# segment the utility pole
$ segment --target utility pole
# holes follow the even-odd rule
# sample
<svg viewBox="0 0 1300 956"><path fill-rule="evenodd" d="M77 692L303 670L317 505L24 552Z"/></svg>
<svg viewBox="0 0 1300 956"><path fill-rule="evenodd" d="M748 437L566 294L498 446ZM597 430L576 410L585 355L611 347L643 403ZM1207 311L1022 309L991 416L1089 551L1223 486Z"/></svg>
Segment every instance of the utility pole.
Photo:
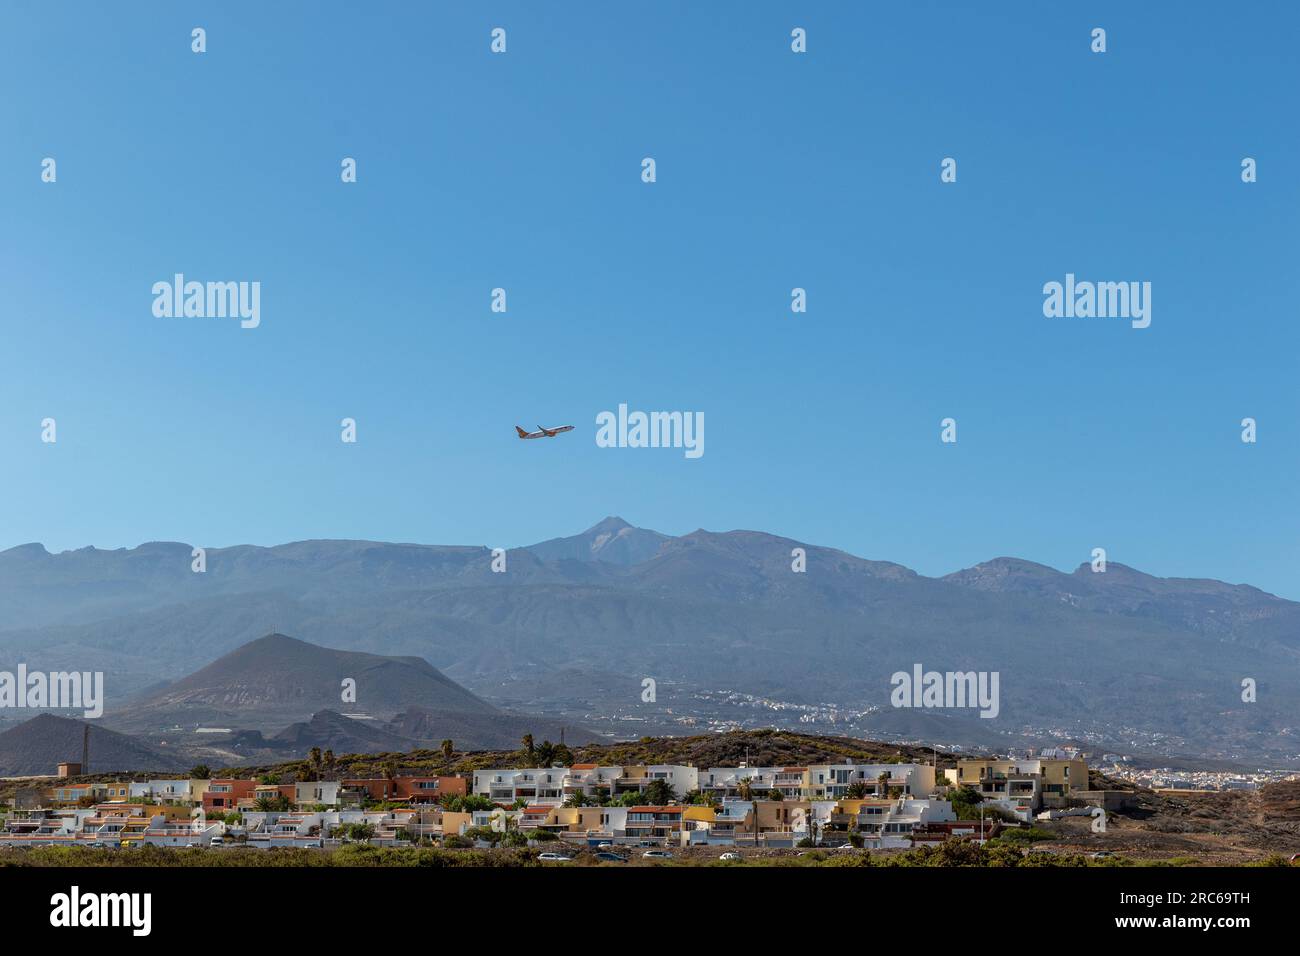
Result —
<svg viewBox="0 0 1300 956"><path fill-rule="evenodd" d="M82 774L89 774L88 756L89 752L89 724L83 724L83 731Z"/></svg>

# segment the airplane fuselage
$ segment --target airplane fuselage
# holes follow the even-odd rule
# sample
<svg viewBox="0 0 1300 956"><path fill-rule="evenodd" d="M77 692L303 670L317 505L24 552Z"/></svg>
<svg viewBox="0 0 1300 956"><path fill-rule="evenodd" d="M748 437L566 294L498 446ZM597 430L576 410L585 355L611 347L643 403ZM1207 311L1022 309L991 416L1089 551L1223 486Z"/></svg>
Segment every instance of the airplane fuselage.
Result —
<svg viewBox="0 0 1300 956"><path fill-rule="evenodd" d="M573 430L574 426L570 425L565 425L552 428L547 428L543 426L539 426L539 430L534 432L527 432L518 426L515 426L519 439L552 438L561 433Z"/></svg>

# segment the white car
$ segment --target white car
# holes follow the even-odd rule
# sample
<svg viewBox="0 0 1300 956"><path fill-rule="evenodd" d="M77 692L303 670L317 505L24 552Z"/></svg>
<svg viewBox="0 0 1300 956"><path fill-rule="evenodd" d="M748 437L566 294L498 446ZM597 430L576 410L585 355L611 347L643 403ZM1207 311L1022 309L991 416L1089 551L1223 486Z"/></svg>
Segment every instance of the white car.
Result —
<svg viewBox="0 0 1300 956"><path fill-rule="evenodd" d="M722 854L719 858L720 861L737 861L742 859L740 854L733 852L727 852Z"/></svg>
<svg viewBox="0 0 1300 956"><path fill-rule="evenodd" d="M547 852L539 855L537 860L544 862L561 862L566 863L571 862L571 858L557 853Z"/></svg>
<svg viewBox="0 0 1300 956"><path fill-rule="evenodd" d="M672 859L673 854L667 850L651 849L644 852L641 856L646 859Z"/></svg>

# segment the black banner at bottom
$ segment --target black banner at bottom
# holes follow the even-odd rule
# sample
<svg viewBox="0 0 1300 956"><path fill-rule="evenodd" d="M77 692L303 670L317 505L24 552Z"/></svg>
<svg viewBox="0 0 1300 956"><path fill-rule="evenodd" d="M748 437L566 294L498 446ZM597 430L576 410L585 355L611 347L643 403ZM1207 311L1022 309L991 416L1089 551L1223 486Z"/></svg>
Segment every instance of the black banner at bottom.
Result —
<svg viewBox="0 0 1300 956"><path fill-rule="evenodd" d="M372 868L304 867L67 868L11 867L0 869L0 896L10 930L65 937L196 942L217 926L226 931L290 932L296 941L371 941L391 927L437 924L440 932L474 934L537 930L539 914L548 913L558 926L594 925L643 927L649 924L676 932L717 932L721 926L798 924L812 916L820 923L923 926L929 932L974 925L1023 927L1025 919L1067 920L1074 929L1144 935L1164 933L1182 939L1193 933L1228 943L1239 933L1262 929L1281 930L1298 885L1296 867L1222 868L1113 867L1065 868L984 868L604 867L552 866L508 868Z"/></svg>

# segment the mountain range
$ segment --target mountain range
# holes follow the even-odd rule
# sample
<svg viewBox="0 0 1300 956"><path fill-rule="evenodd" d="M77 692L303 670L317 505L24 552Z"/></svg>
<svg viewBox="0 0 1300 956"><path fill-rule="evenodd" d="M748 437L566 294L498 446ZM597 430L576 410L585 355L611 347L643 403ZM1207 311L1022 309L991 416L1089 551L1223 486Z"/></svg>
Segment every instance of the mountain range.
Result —
<svg viewBox="0 0 1300 956"><path fill-rule="evenodd" d="M519 710L624 736L688 728L796 723L809 730L990 746L1027 741L1074 740L1099 749L1277 763L1300 761L1300 605L1250 587L1209 580L1159 578L1111 561L1101 574L1084 564L1069 573L1014 558L999 558L936 579L897 565L756 531L694 532L674 538L609 517L582 533L508 551L505 572L494 573L489 548L327 540L206 550L206 572L191 572L191 544L156 543L109 552L90 548L53 555L37 544L0 551L0 668L103 670L111 717L130 721L153 708L183 707L215 719L234 702L207 691L204 670L212 660L277 630L326 647L395 659L416 658L484 706ZM999 672L1001 707L993 721L964 712L891 708L891 675L920 663L926 670ZM341 707L338 700L301 700L313 713ZM418 665L389 664L393 674L421 680ZM1244 679L1256 681L1257 701L1243 702ZM792 569L795 548L806 553L806 570ZM396 690L394 717L409 702ZM236 692L257 697L255 683Z"/></svg>

